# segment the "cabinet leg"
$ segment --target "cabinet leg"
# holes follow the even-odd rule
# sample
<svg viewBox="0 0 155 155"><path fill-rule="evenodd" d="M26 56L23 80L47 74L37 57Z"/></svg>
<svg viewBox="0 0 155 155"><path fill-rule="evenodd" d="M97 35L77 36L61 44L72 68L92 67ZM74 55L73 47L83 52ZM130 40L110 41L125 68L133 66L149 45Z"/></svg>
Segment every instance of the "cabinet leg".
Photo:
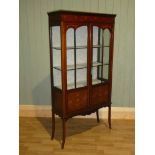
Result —
<svg viewBox="0 0 155 155"><path fill-rule="evenodd" d="M55 113L53 107L52 109L52 134L51 139L55 138L54 137L55 131Z"/></svg>
<svg viewBox="0 0 155 155"><path fill-rule="evenodd" d="M99 117L99 113L97 109L96 113L97 119L98 124L100 122Z"/></svg>
<svg viewBox="0 0 155 155"><path fill-rule="evenodd" d="M66 135L66 120L64 119L62 119L62 129L63 127L62 140L61 149L65 148L64 147Z"/></svg>
<svg viewBox="0 0 155 155"><path fill-rule="evenodd" d="M109 107L108 114L108 119L109 127L111 130L111 104Z"/></svg>

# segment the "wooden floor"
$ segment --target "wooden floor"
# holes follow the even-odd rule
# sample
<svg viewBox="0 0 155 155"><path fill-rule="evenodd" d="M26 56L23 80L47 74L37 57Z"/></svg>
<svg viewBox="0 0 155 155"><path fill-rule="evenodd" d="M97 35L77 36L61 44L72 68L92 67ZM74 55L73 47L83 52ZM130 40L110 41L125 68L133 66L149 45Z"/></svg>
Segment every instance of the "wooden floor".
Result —
<svg viewBox="0 0 155 155"><path fill-rule="evenodd" d="M97 119L73 118L67 121L67 134L65 146L62 151L60 143L61 141L61 132L62 134L61 125L61 121L58 117L56 120L56 129L55 138L53 141L50 139L51 131L51 118L38 118L20 117L20 128L19 151L20 155L134 155L134 148L135 140L134 142L135 136L134 131L134 120L112 120L112 129L110 130L107 125L107 120L102 120L98 124L96 120Z"/></svg>

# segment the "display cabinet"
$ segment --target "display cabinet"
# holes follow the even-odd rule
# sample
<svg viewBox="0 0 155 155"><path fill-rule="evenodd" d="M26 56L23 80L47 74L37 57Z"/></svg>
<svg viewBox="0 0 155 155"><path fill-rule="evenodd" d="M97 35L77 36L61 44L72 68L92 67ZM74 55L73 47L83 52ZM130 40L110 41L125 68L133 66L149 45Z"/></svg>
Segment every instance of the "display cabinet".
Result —
<svg viewBox="0 0 155 155"><path fill-rule="evenodd" d="M113 47L114 41L114 29L115 15L108 14L90 13L81 12L63 11L48 12L49 26L49 33L50 55L51 88L52 104L52 139L54 138L55 128L55 114L59 115L62 119L62 125L63 129L62 138L62 148L64 148L65 139L66 133L65 124L68 119L74 116L92 114L90 113L96 112L97 120L99 123L99 118L98 109L104 107L108 107L108 118L109 128L111 128L111 100L112 78Z"/></svg>

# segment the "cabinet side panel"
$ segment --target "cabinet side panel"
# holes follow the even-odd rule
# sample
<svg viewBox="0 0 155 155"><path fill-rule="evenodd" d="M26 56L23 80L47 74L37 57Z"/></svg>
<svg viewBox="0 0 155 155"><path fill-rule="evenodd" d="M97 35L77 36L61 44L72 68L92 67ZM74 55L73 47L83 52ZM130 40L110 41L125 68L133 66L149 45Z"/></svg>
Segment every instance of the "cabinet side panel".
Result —
<svg viewBox="0 0 155 155"><path fill-rule="evenodd" d="M109 101L109 85L100 85L96 86L93 86L92 89L92 104L101 104L108 105Z"/></svg>
<svg viewBox="0 0 155 155"><path fill-rule="evenodd" d="M88 105L88 96L87 89L78 89L74 91L69 91L68 94L67 111L69 112L72 112L78 110L86 108Z"/></svg>
<svg viewBox="0 0 155 155"><path fill-rule="evenodd" d="M60 115L61 117L62 113L62 92L60 90L56 89L54 89L53 92L54 104L53 102L56 114Z"/></svg>

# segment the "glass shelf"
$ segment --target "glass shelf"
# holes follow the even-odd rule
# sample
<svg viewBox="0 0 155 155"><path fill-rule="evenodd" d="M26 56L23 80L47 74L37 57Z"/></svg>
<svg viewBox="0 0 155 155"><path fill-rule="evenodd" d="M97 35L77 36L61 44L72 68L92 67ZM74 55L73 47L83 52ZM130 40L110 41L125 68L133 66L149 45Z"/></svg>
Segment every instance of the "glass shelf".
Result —
<svg viewBox="0 0 155 155"><path fill-rule="evenodd" d="M76 46L76 49L83 49L87 48L87 46ZM75 47L74 46L71 46L67 47L67 50L75 49ZM52 48L57 50L61 50L61 47L52 47Z"/></svg>
<svg viewBox="0 0 155 155"><path fill-rule="evenodd" d="M83 46L76 46L76 49L86 49L88 47L85 45ZM103 45L93 45L93 48L101 48L102 46ZM66 48L68 49L67 50L75 49L75 46L70 46ZM51 47L56 50L61 50L61 47ZM103 46L105 47L110 47L108 46Z"/></svg>
<svg viewBox="0 0 155 155"><path fill-rule="evenodd" d="M87 81L80 81L76 83L76 87L78 88L87 86ZM93 79L92 82L93 86L94 85L106 82L106 81L101 80L97 79ZM67 89L75 89L75 84L73 83L68 83L67 85ZM55 86L56 88L61 89L63 88L60 86Z"/></svg>
<svg viewBox="0 0 155 155"><path fill-rule="evenodd" d="M76 83L77 88L86 86L87 84L87 82L85 81L81 81ZM73 83L68 83L67 85L67 89L74 89L75 88L75 84ZM60 89L62 89L62 87L60 86L54 86Z"/></svg>
<svg viewBox="0 0 155 155"><path fill-rule="evenodd" d="M102 46L102 45L93 45L93 48L101 48ZM104 47L111 47L109 46L103 46Z"/></svg>
<svg viewBox="0 0 155 155"><path fill-rule="evenodd" d="M79 63L81 64L76 64L76 69L82 69L87 67L87 63ZM93 66L92 64L93 67L100 66L102 65L102 64L103 63L97 62L93 62ZM67 70L74 70L74 68L75 70L74 65L67 65ZM61 70L61 66L54 66L56 67L52 67L58 70ZM106 63L104 64L103 65L109 65L110 64Z"/></svg>

